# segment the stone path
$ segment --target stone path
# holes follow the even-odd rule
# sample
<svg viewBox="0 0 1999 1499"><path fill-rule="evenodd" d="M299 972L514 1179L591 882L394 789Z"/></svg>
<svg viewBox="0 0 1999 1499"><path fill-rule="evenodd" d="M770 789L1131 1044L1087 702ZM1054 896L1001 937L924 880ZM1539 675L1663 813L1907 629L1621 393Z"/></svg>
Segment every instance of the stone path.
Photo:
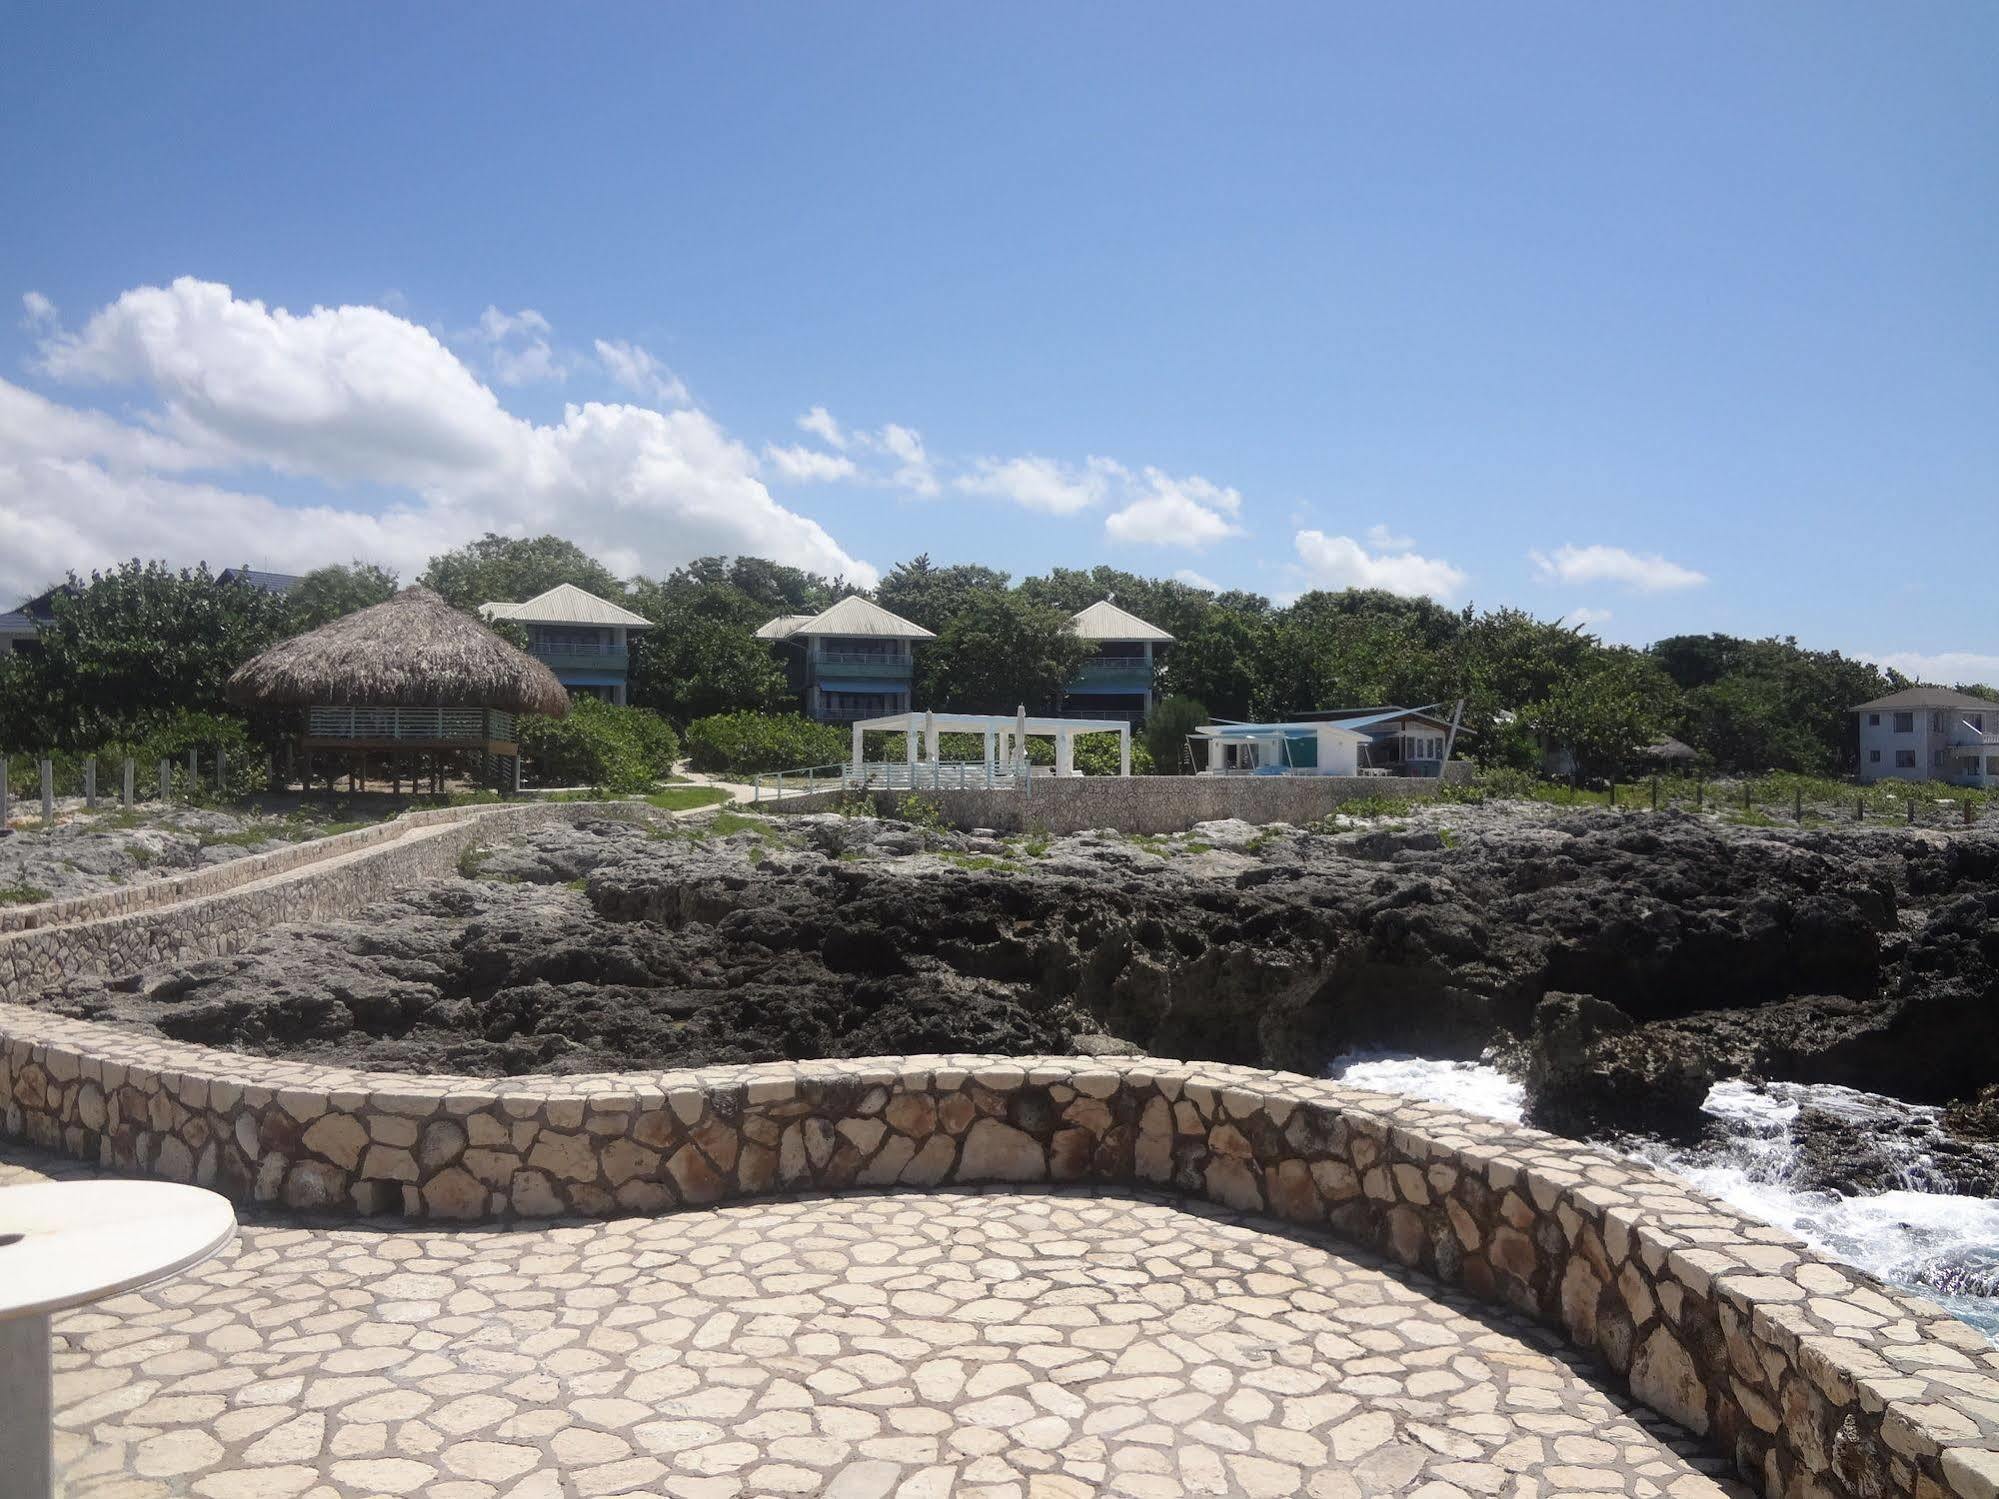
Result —
<svg viewBox="0 0 1999 1499"><path fill-rule="evenodd" d="M436 1499L581 1499L585 1496L1165 1496L1214 1494L1545 1498L1565 1493L1706 1499L1742 1493L1692 1437L1607 1390L1547 1332L1328 1241L1198 1206L1080 1191L961 1192L770 1201L653 1218L477 1230L315 1226L283 1216L250 1216L234 1249L181 1280L58 1319L58 1456L71 1496L333 1499L418 1493ZM0 1145L0 1184L86 1170L18 1146Z"/></svg>

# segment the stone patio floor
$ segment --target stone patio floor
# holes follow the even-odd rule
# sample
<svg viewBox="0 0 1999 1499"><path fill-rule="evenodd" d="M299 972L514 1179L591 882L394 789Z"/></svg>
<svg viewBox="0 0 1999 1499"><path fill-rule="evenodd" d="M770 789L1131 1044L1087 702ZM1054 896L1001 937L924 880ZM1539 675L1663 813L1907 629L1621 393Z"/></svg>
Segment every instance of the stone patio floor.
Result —
<svg viewBox="0 0 1999 1499"><path fill-rule="evenodd" d="M1697 1440L1610 1390L1553 1333L1329 1240L1167 1198L1032 1189L781 1200L655 1218L459 1230L318 1224L282 1214L246 1213L237 1245L192 1274L57 1319L57 1455L69 1496L275 1499L421 1494L431 1499L580 1499L584 1496L1158 1496L1603 1495L1713 1499L1745 1493ZM0 1185L89 1170L0 1143Z"/></svg>

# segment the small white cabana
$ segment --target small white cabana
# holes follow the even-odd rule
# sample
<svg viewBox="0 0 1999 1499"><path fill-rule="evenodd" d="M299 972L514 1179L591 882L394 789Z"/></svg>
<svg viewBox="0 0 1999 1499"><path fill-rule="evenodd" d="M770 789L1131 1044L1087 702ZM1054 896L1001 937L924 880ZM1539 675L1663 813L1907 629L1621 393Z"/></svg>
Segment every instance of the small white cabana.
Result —
<svg viewBox="0 0 1999 1499"><path fill-rule="evenodd" d="M1119 775L1130 776L1130 724L1124 720L1042 717L1029 716L1023 707L1013 716L956 713L908 712L857 721L852 726L852 753L848 779L850 785L881 784L916 787L960 787L1010 785L1029 774L1025 741L1032 737L1052 738L1055 744L1055 776L1074 777L1074 741L1079 734L1116 733L1119 739ZM905 735L905 760L868 766L863 752L866 732L899 732ZM940 736L947 733L978 735L982 745L981 761L943 762L940 752Z"/></svg>

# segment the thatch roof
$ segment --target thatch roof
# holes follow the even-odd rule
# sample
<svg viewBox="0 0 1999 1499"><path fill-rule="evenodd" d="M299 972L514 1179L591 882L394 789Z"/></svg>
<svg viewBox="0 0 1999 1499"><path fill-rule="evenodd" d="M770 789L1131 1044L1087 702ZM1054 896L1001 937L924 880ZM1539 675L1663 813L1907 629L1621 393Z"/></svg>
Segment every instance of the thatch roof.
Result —
<svg viewBox="0 0 1999 1499"><path fill-rule="evenodd" d="M383 603L356 612L274 646L240 667L226 684L229 700L243 706L417 706L482 707L563 717L569 709L568 693L550 670L426 588L410 586Z"/></svg>

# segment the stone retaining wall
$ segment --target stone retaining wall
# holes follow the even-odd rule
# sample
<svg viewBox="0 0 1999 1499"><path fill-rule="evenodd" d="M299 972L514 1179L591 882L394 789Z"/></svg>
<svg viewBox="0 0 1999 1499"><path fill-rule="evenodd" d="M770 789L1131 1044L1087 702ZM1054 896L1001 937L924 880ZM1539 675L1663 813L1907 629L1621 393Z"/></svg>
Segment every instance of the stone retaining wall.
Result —
<svg viewBox="0 0 1999 1499"><path fill-rule="evenodd" d="M15 931L0 930L0 1001L20 999L72 977L119 975L232 952L257 933L282 922L319 920L345 915L390 892L455 872L461 851L478 842L514 835L529 826L581 815L621 815L616 803L514 804L410 812L389 824L236 861L175 880L158 882L159 898L135 900L137 910L111 905L112 914L96 914L99 895L33 908L45 917L66 913L67 920L44 919ZM213 875L216 892L191 884ZM139 897L153 886L115 893Z"/></svg>
<svg viewBox="0 0 1999 1499"><path fill-rule="evenodd" d="M1232 777L1094 776L1036 779L1027 794L1006 790L920 790L914 794L936 806L944 823L959 828L989 828L1008 833L1041 832L1060 835L1095 829L1152 835L1183 832L1200 822L1234 817L1252 824L1304 824L1327 816L1344 803L1368 798L1409 799L1436 797L1442 784L1437 778L1306 776ZM831 810L848 794L837 790L764 803L758 810L792 813ZM890 816L908 792L875 793L876 809Z"/></svg>
<svg viewBox="0 0 1999 1499"><path fill-rule="evenodd" d="M1552 1324L1615 1371L1643 1402L1708 1438L1774 1499L1992 1498L1999 1475L1999 1350L1937 1307L1814 1256L1797 1241L1647 1169L1535 1131L1284 1074L1147 1059L941 1057L817 1062L670 1073L496 1080L395 1077L260 1060L0 1005L0 1096L6 1130L71 1154L307 1210L461 1219L650 1213L772 1192L1052 1181L1155 1185L1339 1234Z"/></svg>

